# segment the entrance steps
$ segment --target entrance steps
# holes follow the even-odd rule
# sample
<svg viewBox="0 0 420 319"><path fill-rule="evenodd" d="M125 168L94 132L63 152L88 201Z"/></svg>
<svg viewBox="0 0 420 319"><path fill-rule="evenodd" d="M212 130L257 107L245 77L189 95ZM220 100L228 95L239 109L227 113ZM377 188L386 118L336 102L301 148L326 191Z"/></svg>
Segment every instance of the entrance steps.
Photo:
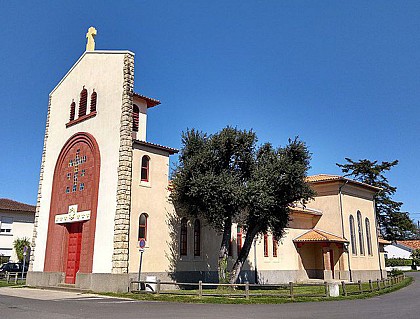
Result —
<svg viewBox="0 0 420 319"><path fill-rule="evenodd" d="M60 283L56 286L37 286L36 288L47 290L63 291L70 292L85 293L89 293L92 291L85 289L81 289L77 287L73 284Z"/></svg>

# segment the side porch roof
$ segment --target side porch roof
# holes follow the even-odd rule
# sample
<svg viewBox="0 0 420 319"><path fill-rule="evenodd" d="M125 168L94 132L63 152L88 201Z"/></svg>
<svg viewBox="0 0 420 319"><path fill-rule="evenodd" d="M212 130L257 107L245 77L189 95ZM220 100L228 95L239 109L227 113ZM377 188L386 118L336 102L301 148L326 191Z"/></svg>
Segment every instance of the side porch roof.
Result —
<svg viewBox="0 0 420 319"><path fill-rule="evenodd" d="M346 243L350 242L346 239L336 235L317 229L311 229L293 240L294 243L303 243L307 242L316 243L329 242L342 243Z"/></svg>

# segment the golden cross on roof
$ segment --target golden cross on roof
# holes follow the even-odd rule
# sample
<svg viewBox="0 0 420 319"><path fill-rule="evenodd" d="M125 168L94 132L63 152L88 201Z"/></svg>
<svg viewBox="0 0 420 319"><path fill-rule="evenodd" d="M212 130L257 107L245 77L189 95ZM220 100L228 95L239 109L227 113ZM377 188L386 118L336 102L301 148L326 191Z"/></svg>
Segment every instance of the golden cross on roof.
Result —
<svg viewBox="0 0 420 319"><path fill-rule="evenodd" d="M86 51L94 51L95 49L95 43L94 39L97 34L97 30L93 27L90 27L86 35L87 41L86 47Z"/></svg>

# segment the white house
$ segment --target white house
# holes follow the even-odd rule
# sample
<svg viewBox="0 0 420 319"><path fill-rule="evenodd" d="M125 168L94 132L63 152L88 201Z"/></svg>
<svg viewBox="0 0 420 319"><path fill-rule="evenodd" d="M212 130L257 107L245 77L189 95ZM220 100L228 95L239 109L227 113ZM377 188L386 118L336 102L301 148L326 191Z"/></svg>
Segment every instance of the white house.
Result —
<svg viewBox="0 0 420 319"><path fill-rule="evenodd" d="M18 261L17 255L13 248L13 242L17 239L26 237L30 241L32 240L35 212L35 206L29 205L8 199L2 198L0 200L0 255L2 261Z"/></svg>
<svg viewBox="0 0 420 319"><path fill-rule="evenodd" d="M385 246L386 256L386 258L397 258L410 259L412 251L416 249L420 249L420 240L406 240L404 241L398 241L394 242L390 245Z"/></svg>

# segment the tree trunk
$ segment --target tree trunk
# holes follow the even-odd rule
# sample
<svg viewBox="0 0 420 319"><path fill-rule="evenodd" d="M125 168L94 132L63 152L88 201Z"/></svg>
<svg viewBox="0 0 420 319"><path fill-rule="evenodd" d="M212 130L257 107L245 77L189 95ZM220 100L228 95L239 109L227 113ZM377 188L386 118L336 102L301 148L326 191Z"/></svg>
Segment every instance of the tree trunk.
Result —
<svg viewBox="0 0 420 319"><path fill-rule="evenodd" d="M244 244L238 257L232 269L232 270L229 282L232 284L236 283L243 265L248 256L254 240L254 238L259 231L259 228L260 227L256 226L251 229L248 229L245 239Z"/></svg>
<svg viewBox="0 0 420 319"><path fill-rule="evenodd" d="M219 283L226 283L227 281L227 261L230 242L231 234L232 221L230 217L228 218L227 218L224 224L223 235L221 245L219 252L218 265L218 271Z"/></svg>

